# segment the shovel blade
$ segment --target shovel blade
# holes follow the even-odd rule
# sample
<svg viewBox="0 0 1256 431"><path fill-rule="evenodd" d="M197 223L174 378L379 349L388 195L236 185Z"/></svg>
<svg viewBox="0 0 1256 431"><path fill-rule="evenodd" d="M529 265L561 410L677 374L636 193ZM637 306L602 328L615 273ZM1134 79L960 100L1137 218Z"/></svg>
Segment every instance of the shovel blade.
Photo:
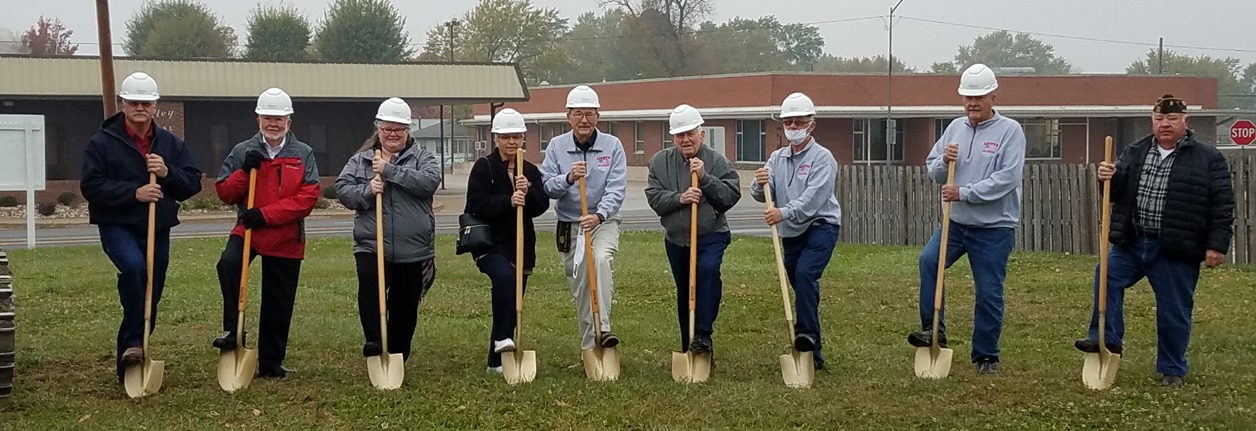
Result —
<svg viewBox="0 0 1256 431"><path fill-rule="evenodd" d="M709 378L710 372L710 354L698 354L691 351L682 353L674 351L672 357L672 374L674 381L682 383L699 383L704 382Z"/></svg>
<svg viewBox="0 0 1256 431"><path fill-rule="evenodd" d="M127 367L124 371L124 385L127 395L132 398L137 398L156 394L160 389L164 376L164 361L152 361L145 358L142 364Z"/></svg>
<svg viewBox="0 0 1256 431"><path fill-rule="evenodd" d="M218 379L221 388L229 393L237 390L247 388L251 382L257 369L257 354L254 349L238 349L221 352L218 370Z"/></svg>
<svg viewBox="0 0 1256 431"><path fill-rule="evenodd" d="M932 353L930 347L917 347L915 357L915 374L918 378L933 379L942 379L948 377L953 356L953 349L945 348L938 348L936 356Z"/></svg>
<svg viewBox="0 0 1256 431"><path fill-rule="evenodd" d="M618 379L620 369L619 362L614 348L608 348L594 347L596 348L582 350L582 358L587 378L598 381L613 381Z"/></svg>
<svg viewBox="0 0 1256 431"><path fill-rule="evenodd" d="M510 351L502 353L502 375L507 384L513 385L521 383L531 382L536 377L536 351L528 350L522 351Z"/></svg>
<svg viewBox="0 0 1256 431"><path fill-rule="evenodd" d="M794 351L790 353L781 355L780 357L782 377L784 382L788 387L795 388L810 388L813 381L815 372L814 357L812 352L802 352Z"/></svg>
<svg viewBox="0 0 1256 431"><path fill-rule="evenodd" d="M1098 353L1087 353L1084 357L1084 362L1082 374L1082 378L1085 385L1089 388L1097 390L1103 390L1109 388L1114 382L1121 358L1118 354L1110 353L1106 355L1106 360Z"/></svg>
<svg viewBox="0 0 1256 431"><path fill-rule="evenodd" d="M393 353L391 354L366 357L368 375L372 386L381 390L391 390L400 388L404 379L404 366L403 355L399 353Z"/></svg>

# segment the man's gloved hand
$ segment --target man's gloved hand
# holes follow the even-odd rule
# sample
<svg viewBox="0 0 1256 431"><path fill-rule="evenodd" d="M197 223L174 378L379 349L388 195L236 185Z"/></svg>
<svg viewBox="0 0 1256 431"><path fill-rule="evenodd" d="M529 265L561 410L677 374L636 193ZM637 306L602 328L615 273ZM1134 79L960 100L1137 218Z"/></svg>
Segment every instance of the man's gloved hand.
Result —
<svg viewBox="0 0 1256 431"><path fill-rule="evenodd" d="M264 158L260 151L255 150L251 150L246 153L241 167L246 173L252 170L260 168Z"/></svg>
<svg viewBox="0 0 1256 431"><path fill-rule="evenodd" d="M254 229L266 226L267 224L262 212L259 208L253 208L246 211L240 218L242 223L246 229Z"/></svg>

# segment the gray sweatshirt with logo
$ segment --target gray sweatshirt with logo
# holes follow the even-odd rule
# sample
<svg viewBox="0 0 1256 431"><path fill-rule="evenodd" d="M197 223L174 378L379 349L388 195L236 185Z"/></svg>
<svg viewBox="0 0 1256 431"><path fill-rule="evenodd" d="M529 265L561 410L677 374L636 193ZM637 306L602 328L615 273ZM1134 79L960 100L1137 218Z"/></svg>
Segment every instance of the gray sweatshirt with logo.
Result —
<svg viewBox="0 0 1256 431"><path fill-rule="evenodd" d="M953 203L950 216L952 221L968 226L986 228L1016 228L1020 223L1022 181L1026 142L1022 126L1016 121L996 113L993 117L974 126L967 117L959 117L952 121L935 144L926 161L929 176L936 183L945 184L948 176L948 166L943 159L944 147L950 143L958 143L959 150L954 181L960 192L960 200Z"/></svg>
<svg viewBox="0 0 1256 431"><path fill-rule="evenodd" d="M540 168L543 178L545 192L551 198L556 200L554 211L556 219L563 222L576 222L582 213L578 182L568 183L566 177L573 163L579 161L586 161L586 198L590 215L600 214L605 220L618 213L624 201L627 181L627 168L626 157L621 141L615 136L598 131L593 146L586 152L577 148L572 131L553 138L545 151L545 157Z"/></svg>
<svg viewBox="0 0 1256 431"><path fill-rule="evenodd" d="M766 165L769 171L769 181L775 206L781 210L782 222L777 225L780 236L788 238L800 236L817 221L835 225L841 225L841 209L834 192L837 172L837 163L830 151L811 138L809 143L799 153L793 153L790 147L782 147L771 154ZM759 202L765 202L764 189L756 181L752 181L750 190L753 198Z"/></svg>

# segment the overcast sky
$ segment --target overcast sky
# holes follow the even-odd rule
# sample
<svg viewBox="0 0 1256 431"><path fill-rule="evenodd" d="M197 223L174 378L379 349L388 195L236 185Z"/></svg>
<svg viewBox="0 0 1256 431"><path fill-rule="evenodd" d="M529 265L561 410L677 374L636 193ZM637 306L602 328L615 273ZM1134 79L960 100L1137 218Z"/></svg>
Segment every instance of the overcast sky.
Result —
<svg viewBox="0 0 1256 431"><path fill-rule="evenodd" d="M1165 38L1166 47L1184 53L1240 58L1245 63L1256 62L1256 15L1253 0L1170 1L1166 0L1062 0L1050 1L904 0L896 13L894 53L909 65L926 70L932 62L952 59L959 45L971 43L972 39L991 30L972 26L998 28L1036 33L1077 68L1087 73L1122 73L1128 64L1156 46L1158 36ZM825 52L845 57L885 54L887 50L886 13L896 0L796 0L785 2L754 0L714 0L717 11L711 19L720 22L737 16L752 18L773 14L783 22L814 23L825 39ZM31 27L41 15L58 18L74 32L73 41L81 44L79 54L97 54L94 0L58 0L30 1L4 0L5 13L0 15L0 27L18 31ZM421 47L428 29L451 18L460 17L478 2L471 0L391 0L405 17L411 42ZM214 0L205 2L244 39L246 16L259 0ZM125 34L125 23L145 0L110 0L114 43L121 43ZM583 12L601 10L598 0L532 0L537 6L558 8L563 16L573 19ZM321 20L329 0L283 0L298 7L316 25ZM120 46L115 45L115 54L122 55ZM273 4L280 0L261 0Z"/></svg>

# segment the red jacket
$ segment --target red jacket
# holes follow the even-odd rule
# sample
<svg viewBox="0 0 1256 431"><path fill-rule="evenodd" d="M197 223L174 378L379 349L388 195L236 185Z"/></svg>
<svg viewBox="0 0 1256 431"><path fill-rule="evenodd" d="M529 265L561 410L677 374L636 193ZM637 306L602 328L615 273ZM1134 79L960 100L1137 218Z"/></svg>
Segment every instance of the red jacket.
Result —
<svg viewBox="0 0 1256 431"><path fill-rule="evenodd" d="M239 168L249 150L261 151L265 159L257 172L254 206L261 209L266 226L252 230L251 247L260 255L286 258L303 259L305 250L304 218L310 214L319 198L319 176L312 148L301 142L290 132L286 137L286 142L278 155L271 160L264 138L259 134L235 146L224 161L216 185L217 194L224 203L238 206L238 215L246 210L249 180L249 174ZM245 229L238 221L231 234L243 237Z"/></svg>

